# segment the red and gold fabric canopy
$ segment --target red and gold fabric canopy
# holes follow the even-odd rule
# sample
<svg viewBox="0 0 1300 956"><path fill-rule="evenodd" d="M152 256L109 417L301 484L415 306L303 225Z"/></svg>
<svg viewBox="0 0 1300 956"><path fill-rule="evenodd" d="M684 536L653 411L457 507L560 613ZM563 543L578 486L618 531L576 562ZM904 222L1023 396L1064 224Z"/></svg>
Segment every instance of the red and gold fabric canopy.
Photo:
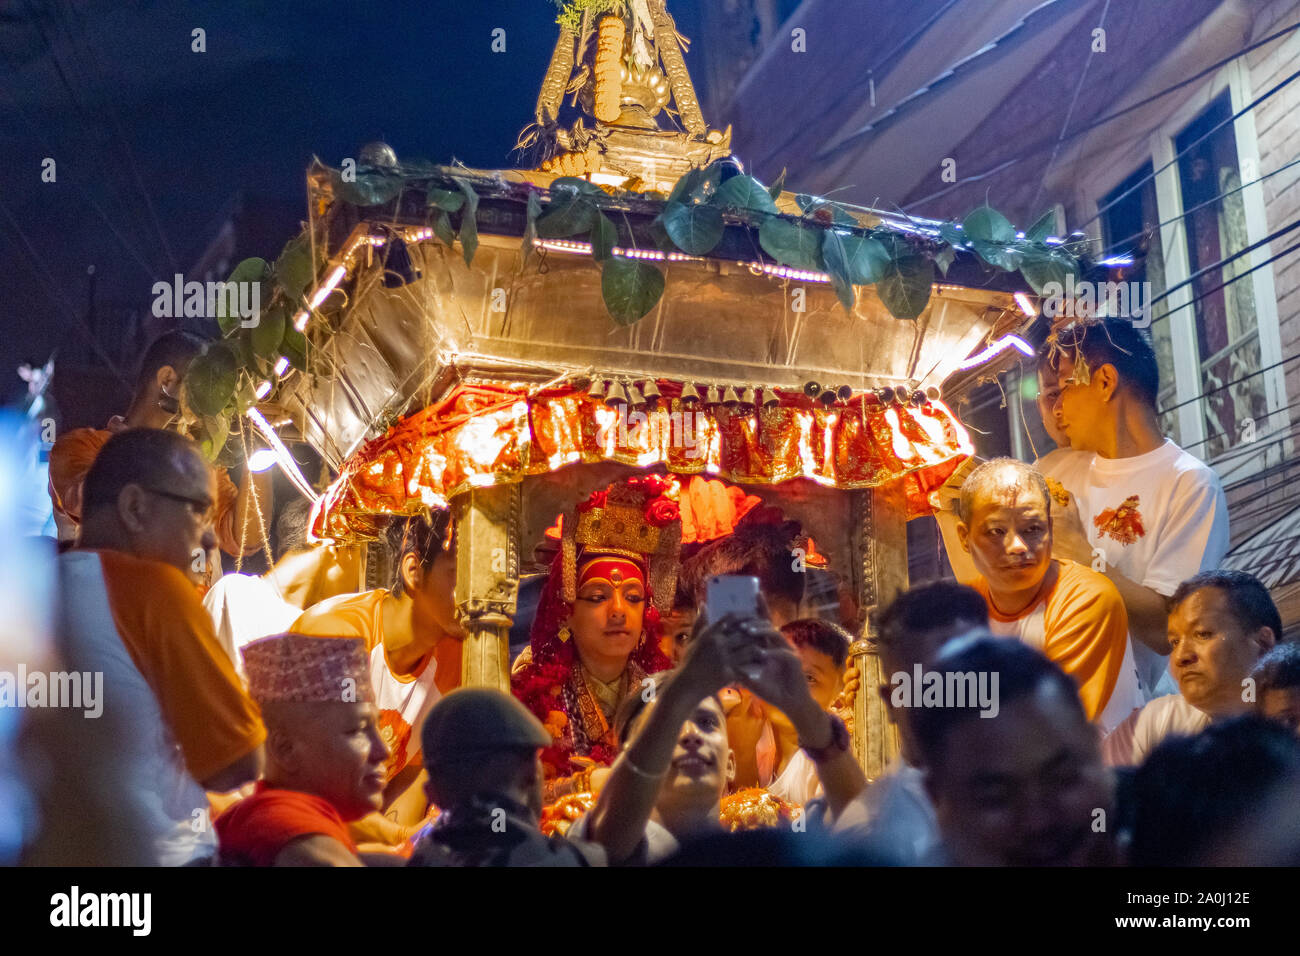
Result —
<svg viewBox="0 0 1300 956"><path fill-rule="evenodd" d="M450 498L467 490L554 471L571 464L614 461L645 468L660 465L679 475L706 474L742 484L776 484L801 477L842 489L870 488L901 479L905 484L909 517L931 513L928 497L973 451L967 432L941 401L917 405L884 403L873 393L863 393L829 407L798 393L775 392L777 403L750 409L721 405L684 407L679 399L681 384L659 380L661 400L655 409L615 409L571 386L534 390L525 385L458 385L442 400L404 419L354 452L316 506L312 522L313 535L345 540L378 536L388 516L446 507Z"/></svg>

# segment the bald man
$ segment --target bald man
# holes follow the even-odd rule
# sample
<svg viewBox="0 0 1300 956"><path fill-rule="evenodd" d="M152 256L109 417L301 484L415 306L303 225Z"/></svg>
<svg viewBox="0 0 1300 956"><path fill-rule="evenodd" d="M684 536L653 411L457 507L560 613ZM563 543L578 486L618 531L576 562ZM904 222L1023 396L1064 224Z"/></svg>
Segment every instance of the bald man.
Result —
<svg viewBox="0 0 1300 956"><path fill-rule="evenodd" d="M972 584L988 604L991 630L997 635L1017 638L1045 654L1077 683L1088 718L1108 734L1144 703L1139 691L1124 602L1115 586L1104 576L1072 561L1052 558L1052 526L1049 490L1043 475L1021 461L1001 457L980 465L964 480L958 504L957 537L980 575Z"/></svg>

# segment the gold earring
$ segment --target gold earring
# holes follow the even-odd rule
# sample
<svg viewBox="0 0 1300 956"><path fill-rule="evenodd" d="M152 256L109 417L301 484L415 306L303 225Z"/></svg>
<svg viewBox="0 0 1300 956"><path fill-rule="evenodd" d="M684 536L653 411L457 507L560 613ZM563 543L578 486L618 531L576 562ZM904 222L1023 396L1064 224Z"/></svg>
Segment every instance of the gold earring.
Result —
<svg viewBox="0 0 1300 956"><path fill-rule="evenodd" d="M568 641L572 635L569 627L565 626L559 629L557 636L563 644Z"/></svg>

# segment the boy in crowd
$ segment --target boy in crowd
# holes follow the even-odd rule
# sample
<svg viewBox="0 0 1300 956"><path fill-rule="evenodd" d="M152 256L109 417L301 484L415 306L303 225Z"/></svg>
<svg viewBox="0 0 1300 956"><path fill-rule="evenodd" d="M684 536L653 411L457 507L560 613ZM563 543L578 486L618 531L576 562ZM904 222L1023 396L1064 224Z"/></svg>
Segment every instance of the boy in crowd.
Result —
<svg viewBox="0 0 1300 956"><path fill-rule="evenodd" d="M1215 471L1162 435L1157 412L1159 369L1149 337L1125 319L1079 321L1059 332L1048 348L1048 366L1057 373L1060 391L1053 409L1057 427L1067 438L1073 452L1054 459L1045 471L1068 492L1068 503L1053 505L1053 554L1087 566L1098 567L1118 590L1124 602L1142 689L1147 698L1172 688L1168 680L1167 601L1181 582L1199 572L1219 567L1229 543L1227 504Z"/></svg>

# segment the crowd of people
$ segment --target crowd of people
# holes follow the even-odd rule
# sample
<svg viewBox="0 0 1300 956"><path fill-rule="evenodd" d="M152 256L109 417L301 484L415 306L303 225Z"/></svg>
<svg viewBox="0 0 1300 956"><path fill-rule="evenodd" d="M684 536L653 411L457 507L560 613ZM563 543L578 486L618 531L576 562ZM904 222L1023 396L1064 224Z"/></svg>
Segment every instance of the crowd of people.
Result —
<svg viewBox="0 0 1300 956"><path fill-rule="evenodd" d="M308 538L306 501L279 506L274 565L263 575L210 576L214 548L243 553L238 527L252 501L269 502L269 491L211 469L193 442L171 429L177 387L199 344L174 334L149 349L131 408L102 432L69 432L51 453L51 495L69 534L58 560L60 653L68 670L104 673L104 720L67 724L60 744L87 757L80 783L114 838L68 824L55 797L29 855L38 860L237 866L532 866L852 863L890 865L1170 865L1300 861L1292 794L1300 781L1300 657L1267 590L1250 574L1220 568L1229 543L1226 501L1214 471L1161 434L1156 413L1157 365L1149 340L1129 323L1094 319L1054 333L1038 357L1040 411L1058 448L1032 464L1001 457L974 466L938 515L954 577L913 586L871 612L864 643L808 599L802 556L812 550L798 523L753 499L718 534L683 540L683 480L641 473L594 492L563 516L542 550L547 566L528 641L511 666L510 690L460 686L465 622L456 614L456 528L447 511L393 518L388 530L390 586L361 592L357 550ZM869 780L852 748L859 695L878 695L897 734L897 757ZM759 594L750 610L711 608L710 583L722 576L753 577Z"/></svg>

